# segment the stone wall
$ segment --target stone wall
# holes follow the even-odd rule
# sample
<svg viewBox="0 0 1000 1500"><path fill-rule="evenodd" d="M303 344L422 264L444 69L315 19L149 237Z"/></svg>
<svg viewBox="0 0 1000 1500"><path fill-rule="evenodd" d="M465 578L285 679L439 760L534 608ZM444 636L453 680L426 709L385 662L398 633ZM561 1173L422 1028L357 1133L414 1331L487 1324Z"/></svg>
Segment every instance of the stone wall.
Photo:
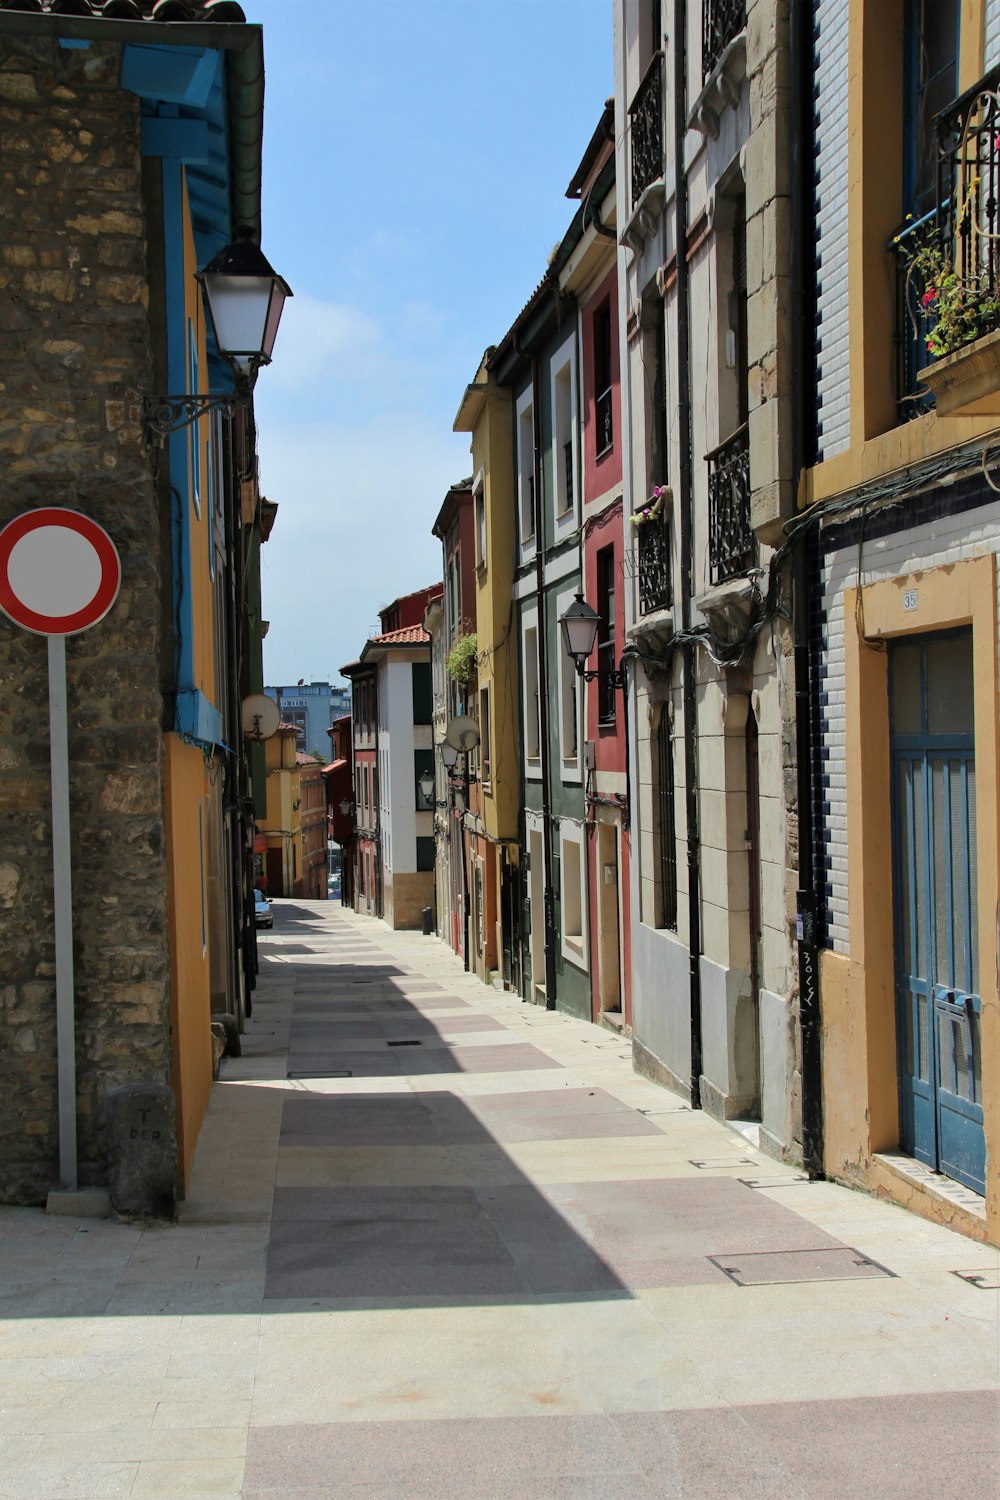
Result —
<svg viewBox="0 0 1000 1500"><path fill-rule="evenodd" d="M124 572L120 598L100 626L67 642L74 898L80 1179L82 1184L106 1182L104 1100L108 1089L131 1082L169 1083L169 1010L161 687L161 521L139 431L138 391L150 384L147 271L137 99L119 88L120 47L99 42L84 49L62 49L54 38L5 34L0 41L0 340L0 526L27 509L52 504L81 510L106 527L118 547ZM0 619L0 1199L39 1202L58 1177L57 1085L46 643Z"/></svg>

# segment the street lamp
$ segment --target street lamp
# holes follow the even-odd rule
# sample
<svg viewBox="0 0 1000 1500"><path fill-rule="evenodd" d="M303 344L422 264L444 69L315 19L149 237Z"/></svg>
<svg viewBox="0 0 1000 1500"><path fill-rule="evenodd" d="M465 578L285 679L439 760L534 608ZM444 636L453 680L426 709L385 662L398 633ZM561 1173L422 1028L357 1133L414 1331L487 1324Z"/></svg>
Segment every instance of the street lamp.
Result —
<svg viewBox="0 0 1000 1500"><path fill-rule="evenodd" d="M585 669L584 664L593 652L601 617L584 599L582 594L578 594L559 620L566 653L574 663L577 674L585 681L602 680L612 690L625 687L624 669Z"/></svg>
<svg viewBox="0 0 1000 1500"><path fill-rule="evenodd" d="M432 770L425 770L418 779L418 785L423 798L424 802L429 803L432 801L435 788L435 777Z"/></svg>
<svg viewBox="0 0 1000 1500"><path fill-rule="evenodd" d="M269 363L285 299L293 294L285 281L274 271L247 230L241 230L237 240L220 251L196 278L202 286L215 332L219 352L234 367L235 389L228 393L187 393L179 395L145 395L143 399L143 425L147 437L159 440L190 425L209 412L220 411L231 417L248 403L259 366Z"/></svg>
<svg viewBox="0 0 1000 1500"><path fill-rule="evenodd" d="M445 740L440 747L441 760L450 773L455 768L460 753L462 757L462 785L453 784L453 806L459 816L458 826L462 863L464 935L464 965L466 970L470 970L469 933L469 886L464 823L464 816L468 807L470 778L468 756L480 744L480 731L476 721L465 715L458 715L449 721L445 731Z"/></svg>
<svg viewBox="0 0 1000 1500"><path fill-rule="evenodd" d="M345 818L350 816L354 810L355 803L350 798L342 798L339 804L339 809L341 813Z"/></svg>

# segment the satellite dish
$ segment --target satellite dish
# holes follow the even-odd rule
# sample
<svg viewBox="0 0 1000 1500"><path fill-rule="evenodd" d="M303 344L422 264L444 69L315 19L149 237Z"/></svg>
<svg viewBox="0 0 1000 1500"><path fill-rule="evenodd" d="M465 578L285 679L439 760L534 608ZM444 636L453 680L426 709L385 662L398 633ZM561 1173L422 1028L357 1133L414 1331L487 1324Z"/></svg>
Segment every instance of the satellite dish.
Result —
<svg viewBox="0 0 1000 1500"><path fill-rule="evenodd" d="M445 733L445 739L447 743L460 752L467 753L477 747L480 742L480 732L477 724L470 716L460 715L451 720L448 724Z"/></svg>
<svg viewBox="0 0 1000 1500"><path fill-rule="evenodd" d="M241 723L245 735L255 741L260 742L274 735L278 728L280 720L280 713L278 705L273 699L263 694L254 694L244 698L241 707Z"/></svg>

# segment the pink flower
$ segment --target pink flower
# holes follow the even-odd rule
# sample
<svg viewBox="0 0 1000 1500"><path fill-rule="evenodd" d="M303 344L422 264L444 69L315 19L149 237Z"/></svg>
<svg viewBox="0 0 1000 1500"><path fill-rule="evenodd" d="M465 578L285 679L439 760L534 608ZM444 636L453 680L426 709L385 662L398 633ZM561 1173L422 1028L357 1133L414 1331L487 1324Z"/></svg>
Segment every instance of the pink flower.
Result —
<svg viewBox="0 0 1000 1500"><path fill-rule="evenodd" d="M931 306L937 296L937 292L933 285L927 288L921 299L922 305L925 309Z"/></svg>

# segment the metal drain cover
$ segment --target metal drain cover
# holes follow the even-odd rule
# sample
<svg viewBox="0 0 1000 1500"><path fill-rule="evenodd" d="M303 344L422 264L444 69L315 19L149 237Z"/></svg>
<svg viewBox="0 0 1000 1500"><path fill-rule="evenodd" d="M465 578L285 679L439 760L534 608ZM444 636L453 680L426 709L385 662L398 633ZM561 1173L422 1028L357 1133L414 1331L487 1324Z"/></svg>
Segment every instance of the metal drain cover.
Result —
<svg viewBox="0 0 1000 1500"><path fill-rule="evenodd" d="M896 1274L849 1246L835 1246L821 1249L739 1253L706 1257L738 1286L753 1286L886 1277L894 1278Z"/></svg>
<svg viewBox="0 0 1000 1500"><path fill-rule="evenodd" d="M390 1047L397 1047L418 1046L422 1045L421 1039L402 1039L400 1040L388 1040L386 1044Z"/></svg>
<svg viewBox="0 0 1000 1500"><path fill-rule="evenodd" d="M349 1078L354 1076L350 1070L289 1070L286 1076L290 1079L327 1079Z"/></svg>

